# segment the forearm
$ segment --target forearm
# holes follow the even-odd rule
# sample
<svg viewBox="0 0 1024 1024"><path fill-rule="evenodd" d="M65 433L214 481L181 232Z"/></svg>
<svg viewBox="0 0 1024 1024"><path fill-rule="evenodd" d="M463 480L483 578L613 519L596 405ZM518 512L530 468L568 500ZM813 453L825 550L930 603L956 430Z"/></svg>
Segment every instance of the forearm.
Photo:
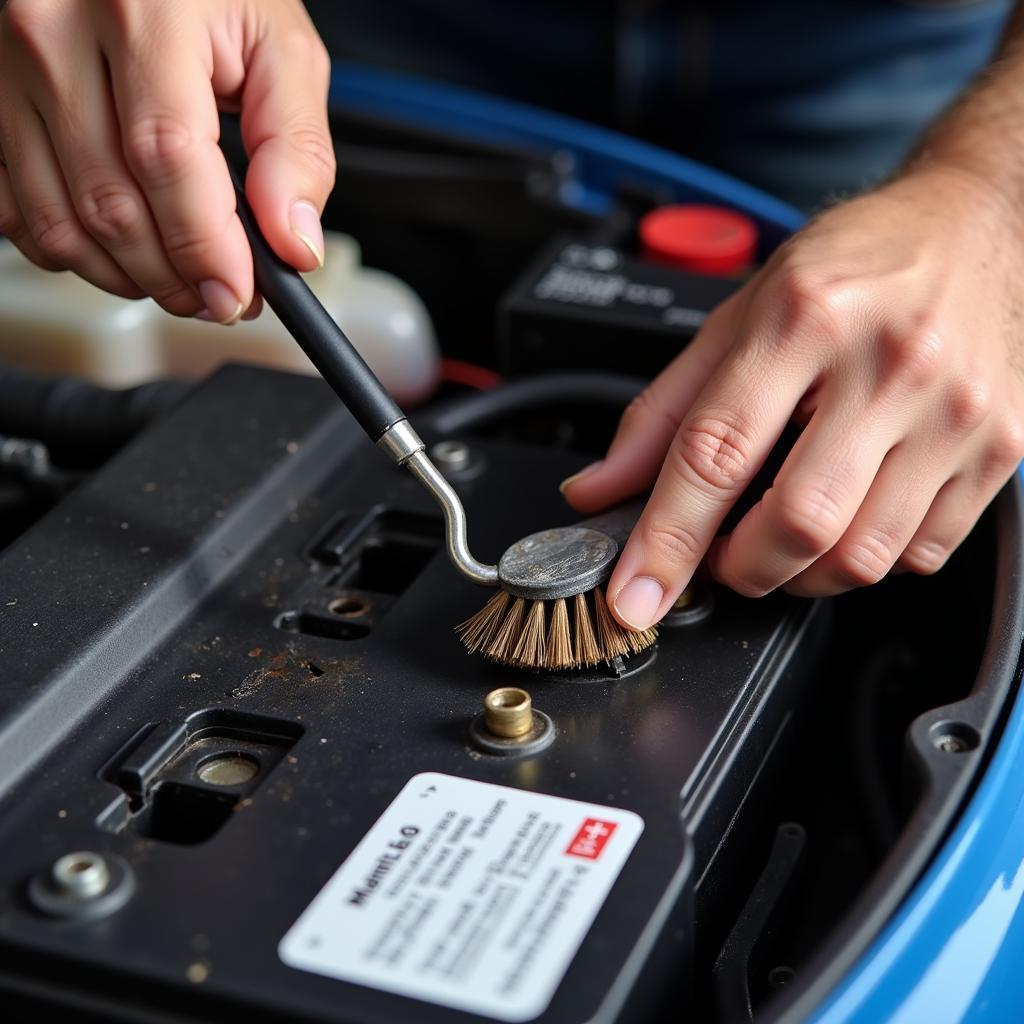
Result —
<svg viewBox="0 0 1024 1024"><path fill-rule="evenodd" d="M1018 210L1024 211L1024 40L1024 0L1020 1L1008 21L1002 42L990 64L963 95L928 131L907 162L906 173L937 166L960 171L980 179Z"/></svg>

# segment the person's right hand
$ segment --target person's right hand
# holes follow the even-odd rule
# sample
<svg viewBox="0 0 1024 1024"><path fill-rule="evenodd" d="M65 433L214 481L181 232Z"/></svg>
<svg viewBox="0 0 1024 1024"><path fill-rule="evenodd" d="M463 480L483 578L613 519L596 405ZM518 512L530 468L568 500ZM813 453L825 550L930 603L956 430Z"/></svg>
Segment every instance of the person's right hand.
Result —
<svg viewBox="0 0 1024 1024"><path fill-rule="evenodd" d="M218 143L220 111L240 110L243 136L250 160L245 190L264 234L280 257L300 270L310 270L323 263L324 243L319 217L334 180L335 165L325 112L330 60L299 0L11 0L0 16L0 229L31 261L48 270L70 270L111 293L130 298L151 296L168 312L232 323L248 309L256 313L251 252L235 212L234 190Z"/></svg>

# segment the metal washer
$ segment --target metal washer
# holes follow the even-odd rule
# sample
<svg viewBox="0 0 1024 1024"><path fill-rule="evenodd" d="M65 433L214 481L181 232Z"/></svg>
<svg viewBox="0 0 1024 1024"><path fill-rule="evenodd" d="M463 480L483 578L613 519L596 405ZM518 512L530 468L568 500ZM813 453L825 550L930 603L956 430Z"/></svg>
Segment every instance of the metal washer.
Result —
<svg viewBox="0 0 1024 1024"><path fill-rule="evenodd" d="M495 736L486 729L483 713L478 714L471 722L469 728L471 742L477 748L486 753L503 757L520 757L535 754L547 748L554 741L556 730L553 722L549 716L543 712L533 709L533 728L525 736L517 738L506 738Z"/></svg>
<svg viewBox="0 0 1024 1024"><path fill-rule="evenodd" d="M82 898L69 894L57 886L53 878L52 865L38 873L28 882L28 897L35 908L52 917L74 920L91 920L110 915L121 908L131 897L135 889L134 875L129 865L121 858L115 855L106 854L102 857L109 873L109 879L103 891L93 897Z"/></svg>

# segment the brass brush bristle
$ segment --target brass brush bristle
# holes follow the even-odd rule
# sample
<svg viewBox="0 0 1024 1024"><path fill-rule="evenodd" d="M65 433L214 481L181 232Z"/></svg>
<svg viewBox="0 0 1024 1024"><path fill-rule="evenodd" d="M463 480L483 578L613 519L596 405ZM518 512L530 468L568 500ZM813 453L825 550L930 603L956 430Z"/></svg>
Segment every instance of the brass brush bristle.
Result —
<svg viewBox="0 0 1024 1024"><path fill-rule="evenodd" d="M655 642L658 632L653 628L642 631L629 631L620 626L609 612L602 589L598 587L588 594L577 594L574 598L529 601L500 590L472 617L455 628L469 653L480 653L491 660L514 667L549 670L576 669L612 661L617 657L640 653ZM573 607L570 615L569 600Z"/></svg>

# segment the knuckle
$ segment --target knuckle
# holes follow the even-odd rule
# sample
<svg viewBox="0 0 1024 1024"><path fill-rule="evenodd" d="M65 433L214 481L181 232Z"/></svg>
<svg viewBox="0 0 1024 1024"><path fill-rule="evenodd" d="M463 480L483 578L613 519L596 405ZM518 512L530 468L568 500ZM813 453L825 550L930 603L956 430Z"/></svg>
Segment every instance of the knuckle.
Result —
<svg viewBox="0 0 1024 1024"><path fill-rule="evenodd" d="M931 539L921 539L911 543L901 557L900 561L903 566L910 571L920 575L931 575L939 571L946 563L952 552L952 546Z"/></svg>
<svg viewBox="0 0 1024 1024"><path fill-rule="evenodd" d="M694 480L705 487L717 492L733 492L745 484L751 476L753 465L753 444L747 431L732 417L711 415L698 418L683 425L672 448L677 470L684 479Z"/></svg>
<svg viewBox="0 0 1024 1024"><path fill-rule="evenodd" d="M951 390L948 400L948 414L950 426L955 433L963 435L969 434L976 430L987 417L992 407L991 393L987 383L978 378L966 378L957 382Z"/></svg>
<svg viewBox="0 0 1024 1024"><path fill-rule="evenodd" d="M320 79L325 79L329 76L331 62L328 50L316 33L302 29L293 29L282 34L280 43L287 56L308 73Z"/></svg>
<svg viewBox="0 0 1024 1024"><path fill-rule="evenodd" d="M176 264L190 266L197 263L204 263L208 261L212 252L218 243L220 236L208 227L199 230L189 225L176 229L170 229L163 232L164 249L171 261Z"/></svg>
<svg viewBox="0 0 1024 1024"><path fill-rule="evenodd" d="M645 547L652 560L659 565L676 566L695 564L702 556L705 550L699 539L690 528L674 519L653 519L647 528L645 535Z"/></svg>
<svg viewBox="0 0 1024 1024"><path fill-rule="evenodd" d="M76 260L81 250L81 232L75 219L69 211L61 207L44 207L37 210L30 230L33 240L45 256L61 266L67 266Z"/></svg>
<svg viewBox="0 0 1024 1024"><path fill-rule="evenodd" d="M136 237L142 222L142 213L139 202L129 189L120 183L110 182L88 187L79 197L77 206L82 223L91 234L102 242L115 243Z"/></svg>
<svg viewBox="0 0 1024 1024"><path fill-rule="evenodd" d="M172 114L153 114L140 119L127 130L124 142L125 156L134 173L150 182L174 181L190 164L196 151L196 139L188 124L179 117Z"/></svg>
<svg viewBox="0 0 1024 1024"><path fill-rule="evenodd" d="M305 168L312 171L313 175L321 182L328 193L333 188L336 176L336 160L333 146L323 127L310 121L299 121L292 124L287 132L290 144L301 157Z"/></svg>
<svg viewBox="0 0 1024 1024"><path fill-rule="evenodd" d="M791 265L782 269L780 281L781 300L788 329L783 334L809 334L827 341L837 341L843 336L845 315L850 296L847 288L814 267Z"/></svg>
<svg viewBox="0 0 1024 1024"><path fill-rule="evenodd" d="M879 532L870 531L859 535L843 543L837 553L837 569L844 581L854 586L870 586L880 581L891 569L896 557L891 538Z"/></svg>
<svg viewBox="0 0 1024 1024"><path fill-rule="evenodd" d="M788 547L804 557L817 557L829 551L842 534L843 524L843 514L839 499L825 486L806 487L792 494L783 493L779 496L776 512L778 527Z"/></svg>
<svg viewBox="0 0 1024 1024"><path fill-rule="evenodd" d="M930 326L923 326L906 331L884 331L880 339L889 373L908 387L914 389L924 387L934 382L941 370L946 347L941 333Z"/></svg>
<svg viewBox="0 0 1024 1024"><path fill-rule="evenodd" d="M1024 422L1015 415L1004 415L996 426L989 442L989 458L999 472L1010 472L1024 457Z"/></svg>

